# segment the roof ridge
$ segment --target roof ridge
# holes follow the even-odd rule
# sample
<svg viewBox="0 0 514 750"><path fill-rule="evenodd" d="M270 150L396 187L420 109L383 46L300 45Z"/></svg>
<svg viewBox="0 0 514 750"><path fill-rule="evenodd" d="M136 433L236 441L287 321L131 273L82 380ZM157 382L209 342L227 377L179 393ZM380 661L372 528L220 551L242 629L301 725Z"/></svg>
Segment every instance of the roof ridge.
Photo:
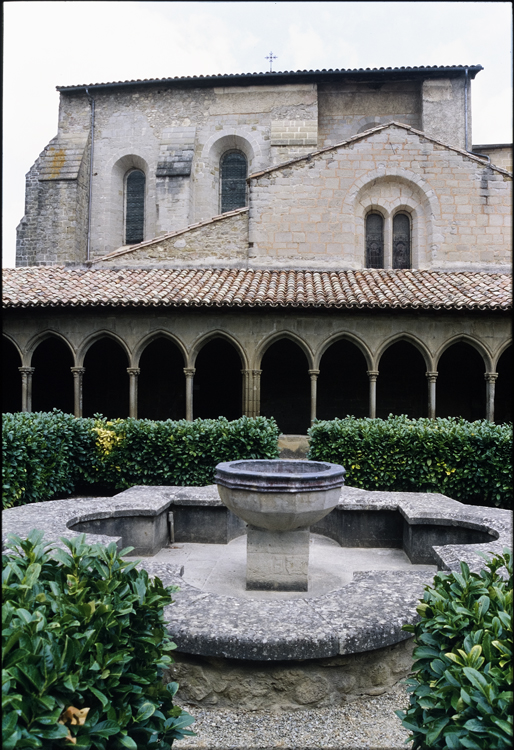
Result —
<svg viewBox="0 0 514 750"><path fill-rule="evenodd" d="M425 132L416 129L409 125L392 120L387 123L381 124L360 133L355 134L336 144L324 147L279 164L271 166L259 172L248 175L247 181L258 178L268 173L282 169L290 165L303 161L309 161L322 154L345 146L377 132L395 126L410 131L422 138L468 157L477 162L482 164L510 177L514 175L510 172L497 166L474 154L458 147L452 146L432 137Z"/></svg>
<svg viewBox="0 0 514 750"><path fill-rule="evenodd" d="M210 218L187 226L181 229L173 231L139 243L131 246L124 246L106 255L98 257L90 262L96 263L107 260L130 253L144 247L146 247L158 242L173 238L187 232L233 216L242 213L249 211L249 207L245 206Z"/></svg>

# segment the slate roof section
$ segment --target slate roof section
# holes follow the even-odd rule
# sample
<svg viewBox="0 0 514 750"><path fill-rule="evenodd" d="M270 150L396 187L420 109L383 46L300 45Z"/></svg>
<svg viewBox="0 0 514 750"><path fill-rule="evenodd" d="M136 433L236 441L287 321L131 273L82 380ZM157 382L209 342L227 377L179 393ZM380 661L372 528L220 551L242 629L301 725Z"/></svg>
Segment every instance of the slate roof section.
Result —
<svg viewBox="0 0 514 750"><path fill-rule="evenodd" d="M62 142L55 136L46 147L40 156L41 162L38 177L39 181L56 180L77 180L83 157L86 144L86 138L82 144Z"/></svg>
<svg viewBox="0 0 514 750"><path fill-rule="evenodd" d="M151 79L137 79L112 82L81 84L55 87L59 91L68 92L80 90L87 88L110 88L124 86L140 86L156 84L215 85L240 85L244 81L248 81L253 84L263 83L282 82L286 79L293 79L299 82L306 82L310 80L319 82L328 81L343 76L350 78L392 77L403 78L408 75L429 77L433 76L462 74L468 69L468 75L472 79L484 68L480 65L461 65L435 66L415 66L345 69L327 69L287 71L270 71L230 74L232 73L191 76L180 76Z"/></svg>
<svg viewBox="0 0 514 750"><path fill-rule="evenodd" d="M491 274L483 272L448 272L421 270L387 270L327 271L223 269L91 269L49 266L3 269L3 308L87 307L110 306L136 307L140 306L153 307L322 308L357 309L510 310L512 306L512 278L510 274Z"/></svg>

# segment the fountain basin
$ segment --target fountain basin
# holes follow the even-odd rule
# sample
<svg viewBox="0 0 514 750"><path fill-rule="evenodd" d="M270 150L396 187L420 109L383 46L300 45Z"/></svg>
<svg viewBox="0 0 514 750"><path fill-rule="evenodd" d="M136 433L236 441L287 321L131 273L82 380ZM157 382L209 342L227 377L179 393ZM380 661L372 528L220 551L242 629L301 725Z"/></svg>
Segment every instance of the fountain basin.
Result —
<svg viewBox="0 0 514 750"><path fill-rule="evenodd" d="M285 532L309 527L323 518L337 506L344 481L345 468L335 464L311 461L257 460L241 460L217 464L215 479L222 502L234 513L252 526L274 532Z"/></svg>
<svg viewBox="0 0 514 750"><path fill-rule="evenodd" d="M382 570L377 556L377 569L354 573L350 583L326 593L311 592L311 598L270 593L264 602L261 594L242 599L235 590L232 594L210 592L186 581L188 573L173 557L181 543L207 543L222 547L245 532L244 525L221 502L216 485L200 487L137 486L105 498L70 498L20 506L2 511L2 545L9 549L9 532L25 538L34 527L44 531L46 540L67 551L61 537L74 538L85 532L87 544L115 542L119 549L138 544L144 551L131 553L137 557L152 554L141 536L141 520L155 523L155 544L163 521L174 516L174 544L155 558L145 557L139 565L166 584L181 587L173 596L175 603L164 610L168 633L180 650L166 679L179 680L181 699L200 704L254 709L303 708L340 704L356 698L387 692L393 683L408 676L412 666L412 637L401 626L418 620L416 609L425 586L432 583L434 573L422 568ZM339 505L311 530L331 539L344 548L403 549L412 564L432 564L445 571L458 571L463 560L477 573L486 563L477 553L495 554L512 545L512 511L488 507L469 506L435 493L370 492L343 486ZM315 695L306 695L315 683Z"/></svg>
<svg viewBox="0 0 514 750"><path fill-rule="evenodd" d="M341 466L331 463L297 460L240 460L218 464L216 468L215 479L222 502L235 514L249 524L248 531L246 578L246 590L308 591L309 527L318 522L331 512L338 504L346 470Z"/></svg>

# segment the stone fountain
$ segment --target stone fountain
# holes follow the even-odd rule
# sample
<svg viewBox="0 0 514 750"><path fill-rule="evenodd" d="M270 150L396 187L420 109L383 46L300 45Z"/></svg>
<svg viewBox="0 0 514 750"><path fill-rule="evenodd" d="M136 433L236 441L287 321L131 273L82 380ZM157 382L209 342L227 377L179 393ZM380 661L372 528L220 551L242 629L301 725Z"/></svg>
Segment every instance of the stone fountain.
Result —
<svg viewBox="0 0 514 750"><path fill-rule="evenodd" d="M216 466L215 480L222 501L227 508L248 524L247 543L246 590L308 591L308 571L310 526L318 522L332 511L338 504L346 470L341 466L325 462L291 460L242 460L221 463Z"/></svg>

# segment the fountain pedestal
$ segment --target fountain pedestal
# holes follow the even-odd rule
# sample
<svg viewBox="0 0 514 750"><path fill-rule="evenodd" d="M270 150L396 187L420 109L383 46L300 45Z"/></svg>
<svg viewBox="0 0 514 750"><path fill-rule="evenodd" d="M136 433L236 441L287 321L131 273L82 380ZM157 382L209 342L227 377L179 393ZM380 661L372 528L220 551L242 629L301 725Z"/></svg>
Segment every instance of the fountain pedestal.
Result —
<svg viewBox="0 0 514 750"><path fill-rule="evenodd" d="M341 466L324 462L271 460L242 460L217 464L215 479L222 502L239 517L248 523L246 589L251 590L308 591L309 528L337 506L344 481L345 469Z"/></svg>
<svg viewBox="0 0 514 750"><path fill-rule="evenodd" d="M309 528L305 528L281 532L265 530L254 526L248 526L247 541L246 590L308 591L309 540L310 534Z"/></svg>

